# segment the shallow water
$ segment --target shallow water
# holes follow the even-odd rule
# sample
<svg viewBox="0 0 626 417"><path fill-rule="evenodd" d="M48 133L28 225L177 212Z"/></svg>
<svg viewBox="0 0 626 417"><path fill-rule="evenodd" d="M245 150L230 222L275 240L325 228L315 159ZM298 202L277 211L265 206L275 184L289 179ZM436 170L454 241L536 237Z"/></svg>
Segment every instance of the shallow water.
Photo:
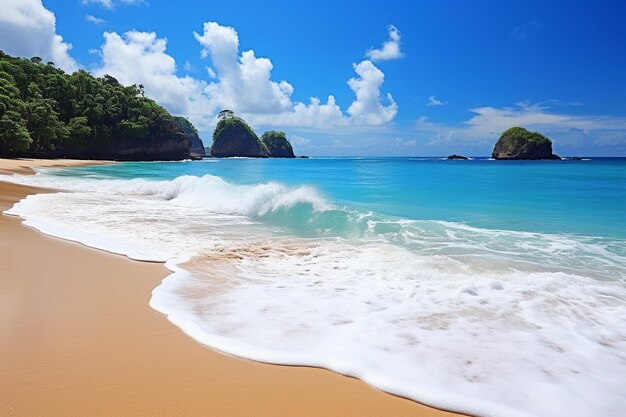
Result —
<svg viewBox="0 0 626 417"><path fill-rule="evenodd" d="M485 160L457 161L408 158L328 158L303 160L214 159L176 163L133 163L43 171L32 177L14 177L14 181L72 191L30 196L10 210L40 230L139 259L167 261L174 273L154 290L151 305L200 342L227 352L261 361L321 366L358 377L382 389L436 406L482 415L618 416L626 403L626 159L579 161L506 162Z"/></svg>

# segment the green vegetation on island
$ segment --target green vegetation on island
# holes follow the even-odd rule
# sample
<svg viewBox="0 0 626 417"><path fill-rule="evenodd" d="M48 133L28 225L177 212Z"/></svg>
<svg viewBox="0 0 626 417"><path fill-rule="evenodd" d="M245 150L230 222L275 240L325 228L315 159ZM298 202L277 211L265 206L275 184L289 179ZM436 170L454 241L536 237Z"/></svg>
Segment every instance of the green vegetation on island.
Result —
<svg viewBox="0 0 626 417"><path fill-rule="evenodd" d="M234 116L223 118L218 122L213 134L213 142L211 150L211 155L215 157L268 157L269 152L265 144L261 141L253 130L243 119Z"/></svg>
<svg viewBox="0 0 626 417"><path fill-rule="evenodd" d="M262 141L266 146L269 152L269 157L288 158L294 158L295 156L291 145L286 136L286 133L281 131L268 131L263 134L261 138Z"/></svg>
<svg viewBox="0 0 626 417"><path fill-rule="evenodd" d="M37 56L31 59L15 58L0 51L0 157L60 157L129 160L172 160L190 158L192 139L185 132L191 124L176 119L154 101L145 97L142 85L124 86L108 74L98 79L82 69L70 75L55 67L52 62L45 64ZM197 135L197 131L191 126L193 132Z"/></svg>
<svg viewBox="0 0 626 417"><path fill-rule="evenodd" d="M561 159L552 153L552 141L538 132L533 132L521 127L511 127L502 133L493 150L492 155L493 159L514 160L525 159L529 160L546 159Z"/></svg>
<svg viewBox="0 0 626 417"><path fill-rule="evenodd" d="M218 116L218 122L213 134L213 143L211 149L211 156L216 157L268 157L291 158L295 157L292 146L286 136L285 132L279 131L270 131L263 133L261 140L253 130L242 118L235 116L234 112L230 110L222 110Z"/></svg>

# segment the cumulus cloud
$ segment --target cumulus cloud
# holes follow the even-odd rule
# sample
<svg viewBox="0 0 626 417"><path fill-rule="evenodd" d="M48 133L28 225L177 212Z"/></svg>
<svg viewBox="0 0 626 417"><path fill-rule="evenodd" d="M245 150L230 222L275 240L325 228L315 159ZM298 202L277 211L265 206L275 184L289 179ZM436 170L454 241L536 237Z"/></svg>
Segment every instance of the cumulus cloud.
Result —
<svg viewBox="0 0 626 417"><path fill-rule="evenodd" d="M385 75L368 60L353 65L359 77L349 80L348 84L355 93L356 98L348 110L351 118L346 116L336 102L335 97L330 94L324 103L317 97L311 97L308 103L293 101L291 97L295 88L285 80L279 82L272 80L273 63L267 58L257 57L252 49L239 54L239 39L235 28L220 25L215 22L205 22L202 34L193 33L202 47L201 55L212 60L216 81L206 86L205 93L211 98L214 105L219 108L229 108L246 115L254 122L262 124L276 124L294 126L313 126L318 127L344 125L351 123L380 124L390 121L397 113L397 106L390 94L387 98L390 104L385 106L380 103L380 90Z"/></svg>
<svg viewBox="0 0 626 417"><path fill-rule="evenodd" d="M415 138L408 139L399 137L394 139L391 143L391 145L395 147L406 148L410 148L415 147L418 143L417 139Z"/></svg>
<svg viewBox="0 0 626 417"><path fill-rule="evenodd" d="M124 4L129 5L140 4L144 3L144 0L121 0L117 1L111 0L82 0L82 5L97 4L108 9L114 9L117 4Z"/></svg>
<svg viewBox="0 0 626 417"><path fill-rule="evenodd" d="M64 41L62 37L56 33L56 20L55 15L44 7L41 0L4 0L2 6L2 11L0 15L0 49L9 54L25 57L39 56L45 61L52 61L59 67L68 72L72 72L78 68L78 64L69 54L72 45Z"/></svg>
<svg viewBox="0 0 626 417"><path fill-rule="evenodd" d="M87 14L86 16L85 14L85 20L88 22L93 23L97 25L100 25L105 23L105 20L94 16L92 15Z"/></svg>
<svg viewBox="0 0 626 417"><path fill-rule="evenodd" d="M384 79L384 75L369 59L353 65L353 66L359 78L351 78L348 82L348 84L355 94L356 98L347 110L355 122L365 124L376 125L385 123L391 121L397 113L397 105L393 99L392 95L388 93L386 97L389 104L385 106L381 101L381 94L380 90Z"/></svg>
<svg viewBox="0 0 626 417"><path fill-rule="evenodd" d="M202 46L202 57L211 57L219 82L211 83L207 88L207 94L214 98L215 104L221 107L230 108L242 113L272 113L283 112L289 109L291 105L290 97L293 92L293 87L286 81L276 82L270 79L273 66L269 59L256 57L253 50L245 51L238 57L239 43L238 35L234 28L220 25L214 22L206 22L204 26L204 32L200 34L194 32L194 36Z"/></svg>
<svg viewBox="0 0 626 417"><path fill-rule="evenodd" d="M101 49L102 65L94 71L97 75L110 74L124 84L143 84L147 94L173 113L187 116L201 128L209 125L211 112L215 110L209 98L203 93L207 83L189 76L178 77L176 73L176 63L174 58L166 53L167 40L158 38L154 32L146 32L130 31L122 35L112 32L104 32L105 41Z"/></svg>
<svg viewBox="0 0 626 417"><path fill-rule="evenodd" d="M528 126L536 128L559 129L577 129L584 130L618 128L626 128L626 123L620 119L596 116L580 116L553 112L541 105L524 102L520 102L514 107L505 107L501 108L491 107L482 107L470 109L474 115L465 122L472 136L481 136L498 134L512 126Z"/></svg>
<svg viewBox="0 0 626 417"><path fill-rule="evenodd" d="M348 84L357 96L345 114L337 103L333 95L328 96L324 102L316 97L311 97L307 102L293 101L294 87L286 80L276 81L272 79L273 64L268 58L256 56L253 50L239 52L239 39L236 29L213 22L206 22L203 27L203 32L193 34L201 46L201 56L211 60L211 67L207 66L208 82L188 75L179 76L175 59L167 53L167 40L159 38L154 32L129 31L122 35L112 32L106 32L101 50L102 64L94 71L98 75L109 74L126 84L143 84L147 94L173 113L186 116L202 130L210 128L215 122L216 113L225 108L231 109L254 125L272 125L317 128L326 128L351 125L379 125L391 121L397 112L397 106L390 94L386 96L387 105L382 103L380 90L385 76L370 60L353 65L358 76L349 80ZM191 63L182 63L187 71L191 70Z"/></svg>
<svg viewBox="0 0 626 417"><path fill-rule="evenodd" d="M547 107L527 102L519 102L515 106L505 107L495 107L487 106L470 109L473 114L469 119L459 124L439 124L431 122L425 117L420 117L415 124L415 130L431 138L429 145L434 146L445 144L473 143L477 146L492 146L496 138L504 131L513 126L520 126L528 129L541 131L553 139L557 139L560 146L572 146L584 139L588 144L594 143L600 145L626 145L626 118L622 117L575 115L556 112Z"/></svg>
<svg viewBox="0 0 626 417"><path fill-rule="evenodd" d="M292 135L289 139L292 144L295 145L303 147L307 147L311 145L311 140L301 136L297 135Z"/></svg>
<svg viewBox="0 0 626 417"><path fill-rule="evenodd" d="M374 61L390 60L402 58L403 54L400 50L401 37L400 33L396 27L392 25L388 26L389 39L381 45L381 47L377 49L369 49L364 55Z"/></svg>
<svg viewBox="0 0 626 417"><path fill-rule="evenodd" d="M597 137L595 141L598 145L605 146L611 146L626 145L626 130L622 130L624 131L620 131L606 132L601 134Z"/></svg>
<svg viewBox="0 0 626 417"><path fill-rule="evenodd" d="M85 5L94 4L98 4L108 9L112 9L114 6L114 4L112 0L82 0L82 4Z"/></svg>
<svg viewBox="0 0 626 417"><path fill-rule="evenodd" d="M293 104L292 108L288 111L261 119L258 123L264 123L276 125L325 128L346 125L351 122L343 113L341 109L337 104L334 96L330 95L327 99L326 103L322 103L320 99L316 97L311 97L308 104L297 102Z"/></svg>
<svg viewBox="0 0 626 417"><path fill-rule="evenodd" d="M429 106L445 106L447 103L440 100L437 97L433 96L429 96L428 101L426 105Z"/></svg>

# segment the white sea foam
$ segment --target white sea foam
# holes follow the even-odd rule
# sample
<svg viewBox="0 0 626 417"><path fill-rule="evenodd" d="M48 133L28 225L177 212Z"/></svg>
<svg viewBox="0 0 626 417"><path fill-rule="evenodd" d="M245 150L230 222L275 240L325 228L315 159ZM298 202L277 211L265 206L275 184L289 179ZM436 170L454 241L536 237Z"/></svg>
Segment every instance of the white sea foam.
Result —
<svg viewBox="0 0 626 417"><path fill-rule="evenodd" d="M87 179L44 175L14 178L18 182L65 189L71 192L30 196L9 210L44 232L144 260L168 260L167 266L174 272L155 289L150 304L200 342L232 354L268 362L320 366L360 378L384 390L441 407L483 416L617 416L626 406L626 276L624 242L598 238L480 229L457 223L390 219L329 204L313 187L290 188L280 184L233 185L213 176L195 177L186 176L170 181Z"/></svg>

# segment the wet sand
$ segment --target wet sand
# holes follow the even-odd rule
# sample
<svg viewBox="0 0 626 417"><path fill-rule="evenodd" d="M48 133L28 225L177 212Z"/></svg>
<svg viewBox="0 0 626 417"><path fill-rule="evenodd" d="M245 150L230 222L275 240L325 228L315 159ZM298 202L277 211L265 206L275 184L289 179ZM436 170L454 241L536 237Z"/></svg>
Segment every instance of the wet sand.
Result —
<svg viewBox="0 0 626 417"><path fill-rule="evenodd" d="M5 416L450 416L455 415L381 392L360 381L322 369L268 365L226 355L198 344L148 306L151 292L168 273L163 264L139 262L44 235L21 224L20 218L2 215L0 221L0 415ZM0 211L5 210L28 194L51 191L2 182L0 174ZM32 172L29 167L82 164L86 161L17 161L0 159L0 171Z"/></svg>

